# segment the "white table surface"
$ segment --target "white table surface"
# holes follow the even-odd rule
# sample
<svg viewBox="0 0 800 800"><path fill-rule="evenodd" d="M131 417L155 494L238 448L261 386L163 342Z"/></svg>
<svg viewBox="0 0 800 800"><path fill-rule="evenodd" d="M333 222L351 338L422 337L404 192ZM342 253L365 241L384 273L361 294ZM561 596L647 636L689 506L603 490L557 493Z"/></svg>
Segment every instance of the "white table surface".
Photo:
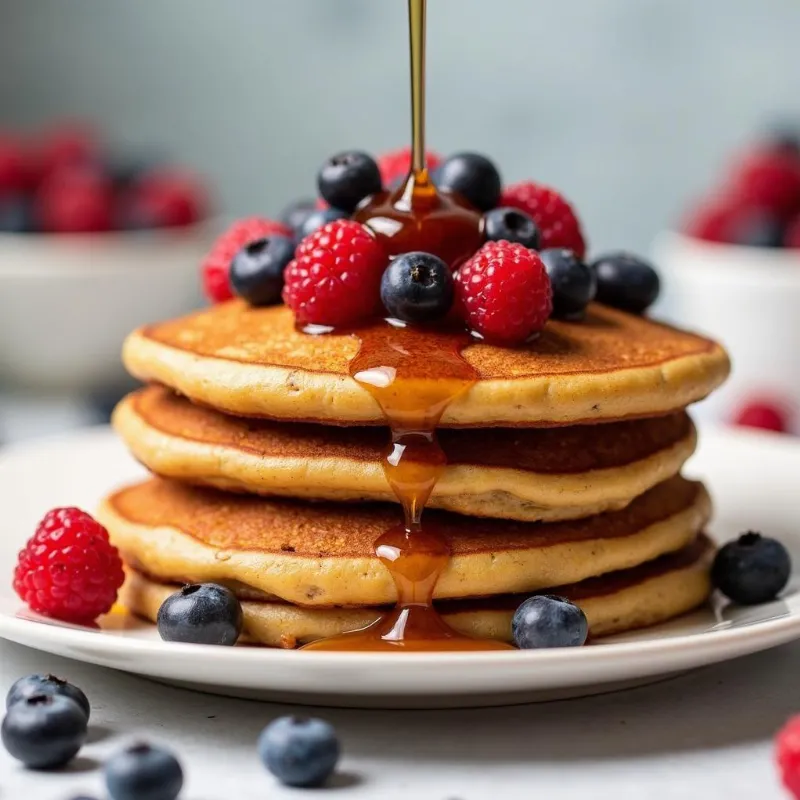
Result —
<svg viewBox="0 0 800 800"><path fill-rule="evenodd" d="M332 722L339 730L344 752L341 774L329 792L332 799L441 800L588 800L714 800L769 800L788 797L780 788L772 760L772 736L790 714L800 708L800 642L776 650L696 672L649 687L594 698L484 710L391 712L309 709ZM0 689L3 693L15 678L38 670L66 676L86 691L93 705L90 741L80 758L67 773L44 774L28 773L0 751L0 800L67 800L80 791L104 798L98 764L123 743L137 736L170 745L181 758L187 777L183 800L246 800L326 796L327 791L282 790L262 768L253 747L260 729L278 714L308 710L204 695L165 687L134 677L42 654L0 641Z"/></svg>

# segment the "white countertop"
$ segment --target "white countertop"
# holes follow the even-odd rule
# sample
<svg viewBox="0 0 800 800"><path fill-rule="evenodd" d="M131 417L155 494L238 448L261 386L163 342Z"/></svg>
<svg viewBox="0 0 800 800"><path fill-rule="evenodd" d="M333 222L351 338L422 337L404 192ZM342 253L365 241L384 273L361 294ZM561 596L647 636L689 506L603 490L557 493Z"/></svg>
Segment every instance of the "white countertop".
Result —
<svg viewBox="0 0 800 800"><path fill-rule="evenodd" d="M800 710L800 642L776 650L700 671L642 689L580 700L483 710L393 712L310 709L336 725L344 747L342 771L329 795L338 799L490 800L644 800L715 800L769 800L788 797L780 788L772 760L772 735L792 712ZM303 791L281 789L261 767L253 746L260 729L275 716L299 709L223 698L169 688L115 672L71 662L0 641L0 692L21 674L50 671L68 678L85 690L93 705L90 741L69 773L30 774L0 751L0 800L67 800L80 791L103 797L98 762L136 735L170 745L180 757L188 777L182 800L249 800L303 796Z"/></svg>

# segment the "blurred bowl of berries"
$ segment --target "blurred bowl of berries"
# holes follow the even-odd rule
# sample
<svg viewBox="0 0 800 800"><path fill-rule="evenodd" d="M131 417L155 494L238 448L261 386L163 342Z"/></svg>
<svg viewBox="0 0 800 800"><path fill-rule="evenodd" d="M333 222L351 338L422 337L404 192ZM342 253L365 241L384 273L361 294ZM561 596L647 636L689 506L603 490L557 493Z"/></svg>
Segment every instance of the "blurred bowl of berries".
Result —
<svg viewBox="0 0 800 800"><path fill-rule="evenodd" d="M211 216L207 190L198 176L165 163L110 156L92 130L69 124L32 138L0 132L0 376L5 386L16 389L83 393L108 390L126 380L118 359L121 342L131 327L190 310L200 299L196 286L196 265L213 238L218 223Z"/></svg>
<svg viewBox="0 0 800 800"><path fill-rule="evenodd" d="M692 207L678 230L662 233L654 244L654 257L662 267L664 290L660 312L679 324L692 327L723 341L733 359L733 374L725 387L701 407L701 413L716 421L773 431L800 434L800 300L800 138L784 133L766 138L730 162L725 176L711 196Z"/></svg>

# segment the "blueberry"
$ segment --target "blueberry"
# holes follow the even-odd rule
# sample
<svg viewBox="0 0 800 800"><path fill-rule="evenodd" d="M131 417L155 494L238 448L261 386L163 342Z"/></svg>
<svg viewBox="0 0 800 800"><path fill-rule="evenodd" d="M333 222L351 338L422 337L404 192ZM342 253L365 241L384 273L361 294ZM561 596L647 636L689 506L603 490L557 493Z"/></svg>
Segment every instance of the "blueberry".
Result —
<svg viewBox="0 0 800 800"><path fill-rule="evenodd" d="M127 190L143 176L163 166L165 162L155 154L148 155L144 154L134 157L113 157L105 165L105 169L117 189Z"/></svg>
<svg viewBox="0 0 800 800"><path fill-rule="evenodd" d="M580 319L584 314L586 307L594 298L597 288L596 274L570 250L555 248L545 250L540 253L551 282L553 294L553 317L563 319Z"/></svg>
<svg viewBox="0 0 800 800"><path fill-rule="evenodd" d="M80 689L65 680L50 674L32 674L18 679L10 688L6 697L6 708L8 709L15 703L35 695L57 695L64 696L74 701L83 711L87 720L90 716L90 705L87 697Z"/></svg>
<svg viewBox="0 0 800 800"><path fill-rule="evenodd" d="M350 216L346 212L333 208L327 209L318 209L308 215L301 225L295 231L297 240L301 240L325 225L336 220L348 218Z"/></svg>
<svg viewBox="0 0 800 800"><path fill-rule="evenodd" d="M531 217L518 209L503 207L488 211L483 217L483 229L485 238L489 241L497 241L504 240L522 245L530 249L539 250L541 237L538 227Z"/></svg>
<svg viewBox="0 0 800 800"><path fill-rule="evenodd" d="M263 730L258 741L259 756L266 767L282 784L295 787L321 787L334 771L340 755L340 745L335 731L331 725L320 719L289 717L283 717L274 721Z"/></svg>
<svg viewBox="0 0 800 800"><path fill-rule="evenodd" d="M16 702L10 707L2 724L2 741L9 754L32 769L50 769L65 765L76 755L84 743L87 733L87 718L82 708L71 699L63 695L45 694L36 694Z"/></svg>
<svg viewBox="0 0 800 800"><path fill-rule="evenodd" d="M157 617L158 632L164 641L230 646L235 644L242 630L243 618L241 605L235 595L225 587L211 583L189 585L168 597L160 607Z"/></svg>
<svg viewBox="0 0 800 800"><path fill-rule="evenodd" d="M595 260L591 266L597 277L597 300L604 304L634 313L640 313L647 309L657 298L660 290L660 281L656 270L647 262L631 254L623 252L613 252L605 255Z"/></svg>
<svg viewBox="0 0 800 800"><path fill-rule="evenodd" d="M250 242L239 251L232 261L229 276L232 290L253 306L265 306L281 303L281 292L283 288L283 276L285 268L294 257L295 247L294 240L285 236L273 235Z"/></svg>
<svg viewBox="0 0 800 800"><path fill-rule="evenodd" d="M32 202L29 197L19 196L11 196L0 201L0 233L28 233L35 232L37 225Z"/></svg>
<svg viewBox="0 0 800 800"><path fill-rule="evenodd" d="M301 199L292 203L281 212L279 219L293 230L299 229L313 212L317 210L316 201L312 199Z"/></svg>
<svg viewBox="0 0 800 800"><path fill-rule="evenodd" d="M484 156L473 153L460 153L450 157L437 168L436 184L440 189L458 194L479 210L484 212L496 207L500 199L502 184L500 175L494 164Z"/></svg>
<svg viewBox="0 0 800 800"><path fill-rule="evenodd" d="M179 762L172 753L167 750L142 743L127 748L107 761L104 770L106 786L112 800L176 800L183 786L183 772Z"/></svg>
<svg viewBox="0 0 800 800"><path fill-rule="evenodd" d="M582 609L565 598L548 595L536 595L524 601L515 612L512 622L512 631L515 644L521 649L533 649L580 646L584 644L588 635L588 622Z"/></svg>
<svg viewBox="0 0 800 800"><path fill-rule="evenodd" d="M380 292L382 302L390 316L408 322L427 322L444 317L452 306L454 294L454 285L451 270L443 260L433 255L422 252L411 252L396 257L389 265L382 276Z"/></svg>
<svg viewBox="0 0 800 800"><path fill-rule="evenodd" d="M348 151L333 156L324 163L318 174L318 186L320 194L332 207L351 213L364 199L381 191L382 183L380 172L377 164L368 154L358 151Z"/></svg>
<svg viewBox="0 0 800 800"><path fill-rule="evenodd" d="M779 248L783 246L785 237L786 227L781 220L765 211L756 210L743 216L737 223L731 233L732 243L746 246L770 248Z"/></svg>
<svg viewBox="0 0 800 800"><path fill-rule="evenodd" d="M735 602L744 605L754 605L771 601L785 588L791 574L791 559L786 549L780 542L753 532L747 532L734 541L723 546L717 554L712 569L712 582L722 593Z"/></svg>

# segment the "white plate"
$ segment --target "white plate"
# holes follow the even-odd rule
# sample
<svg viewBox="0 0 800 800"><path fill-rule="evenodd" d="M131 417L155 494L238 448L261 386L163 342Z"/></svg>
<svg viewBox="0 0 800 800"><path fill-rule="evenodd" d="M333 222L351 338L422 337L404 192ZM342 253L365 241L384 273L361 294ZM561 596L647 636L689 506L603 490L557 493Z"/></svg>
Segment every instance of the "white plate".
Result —
<svg viewBox="0 0 800 800"><path fill-rule="evenodd" d="M0 454L0 485L2 489L3 534L0 545L0 636L40 650L153 678L217 693L316 704L375 707L446 707L491 705L583 695L651 681L683 671L770 648L800 637L800 598L795 581L781 600L758 608L738 609L721 604L659 627L620 636L582 649L472 654L359 654L299 652L249 648L214 648L161 642L153 627L120 615L96 631L38 619L21 608L8 580L18 551L46 510L57 505L77 505L91 510L109 488L144 474L107 429L94 429L25 446L10 447ZM800 517L797 500L800 448L794 441L765 434L741 432L703 432L701 449L689 470L708 479L719 508L713 533L725 539L750 526L781 538L800 560Z"/></svg>

